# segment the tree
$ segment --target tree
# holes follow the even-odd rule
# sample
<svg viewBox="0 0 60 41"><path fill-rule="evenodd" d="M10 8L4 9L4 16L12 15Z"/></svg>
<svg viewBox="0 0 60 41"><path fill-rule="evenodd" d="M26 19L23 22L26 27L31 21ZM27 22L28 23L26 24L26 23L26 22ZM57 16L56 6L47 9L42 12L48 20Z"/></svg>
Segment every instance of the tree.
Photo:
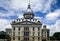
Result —
<svg viewBox="0 0 60 41"><path fill-rule="evenodd" d="M50 36L50 40L55 40L55 37L54 36Z"/></svg>
<svg viewBox="0 0 60 41"><path fill-rule="evenodd" d="M6 37L6 32L2 31L0 33L0 39L5 39L6 38L5 35Z"/></svg>
<svg viewBox="0 0 60 41"><path fill-rule="evenodd" d="M10 38L9 34L8 36L6 32L2 31L0 31L0 39L4 39L4 41L5 41L6 38L8 41L12 39Z"/></svg>
<svg viewBox="0 0 60 41"><path fill-rule="evenodd" d="M50 40L60 40L60 32L57 32L53 34L54 35L50 37Z"/></svg>
<svg viewBox="0 0 60 41"><path fill-rule="evenodd" d="M60 40L60 32L56 32L56 34L55 32L53 36L57 39L55 40Z"/></svg>

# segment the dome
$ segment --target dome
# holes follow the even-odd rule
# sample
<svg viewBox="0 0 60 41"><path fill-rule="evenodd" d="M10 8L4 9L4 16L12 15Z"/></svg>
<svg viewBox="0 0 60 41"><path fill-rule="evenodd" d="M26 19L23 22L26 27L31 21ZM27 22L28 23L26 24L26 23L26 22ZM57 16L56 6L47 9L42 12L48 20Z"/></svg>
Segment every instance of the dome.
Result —
<svg viewBox="0 0 60 41"><path fill-rule="evenodd" d="M29 13L27 14L33 14L33 12L31 8L30 9L30 5L28 5L28 7L26 11L25 10L25 14Z"/></svg>
<svg viewBox="0 0 60 41"><path fill-rule="evenodd" d="M32 9L31 10L30 5L28 5L28 7L24 14L24 18L26 19L30 19L34 18L34 15Z"/></svg>
<svg viewBox="0 0 60 41"><path fill-rule="evenodd" d="M26 13L33 13L33 11L31 9L27 9Z"/></svg>

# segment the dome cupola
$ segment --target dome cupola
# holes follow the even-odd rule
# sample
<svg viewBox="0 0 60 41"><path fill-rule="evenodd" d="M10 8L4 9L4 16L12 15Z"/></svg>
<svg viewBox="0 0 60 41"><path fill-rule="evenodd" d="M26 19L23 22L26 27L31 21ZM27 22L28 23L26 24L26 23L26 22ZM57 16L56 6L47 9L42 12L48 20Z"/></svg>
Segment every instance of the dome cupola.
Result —
<svg viewBox="0 0 60 41"><path fill-rule="evenodd" d="M23 16L24 16L25 19L33 19L34 17L34 15L32 9L31 10L30 5L29 3L28 7Z"/></svg>

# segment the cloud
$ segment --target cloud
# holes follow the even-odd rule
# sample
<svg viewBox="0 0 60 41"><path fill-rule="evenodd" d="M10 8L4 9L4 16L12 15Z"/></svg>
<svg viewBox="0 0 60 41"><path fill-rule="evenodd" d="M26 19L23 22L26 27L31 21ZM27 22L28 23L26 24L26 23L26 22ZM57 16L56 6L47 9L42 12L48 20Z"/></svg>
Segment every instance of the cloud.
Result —
<svg viewBox="0 0 60 41"><path fill-rule="evenodd" d="M12 21L5 19L0 19L0 31L5 30L7 28L11 28L10 22Z"/></svg>
<svg viewBox="0 0 60 41"><path fill-rule="evenodd" d="M9 13L0 13L0 16L5 17L14 16L15 15L13 11L9 11Z"/></svg>
<svg viewBox="0 0 60 41"><path fill-rule="evenodd" d="M56 32L60 32L60 20L57 20L55 24L56 30L55 28Z"/></svg>
<svg viewBox="0 0 60 41"><path fill-rule="evenodd" d="M51 13L46 14L45 19L44 17L42 21L44 22L42 23L48 26L46 27L50 29L50 36L54 34L56 32L60 32L59 28L60 30L60 17L59 19L60 15L60 9L57 9L53 12L49 12Z"/></svg>
<svg viewBox="0 0 60 41"><path fill-rule="evenodd" d="M60 32L60 20L57 20L54 25L47 25L47 28L51 29L50 30L50 36L51 36L56 32Z"/></svg>
<svg viewBox="0 0 60 41"><path fill-rule="evenodd" d="M47 20L54 20L58 19L58 18L60 15L60 9L56 9L55 11L47 14L46 17Z"/></svg>
<svg viewBox="0 0 60 41"><path fill-rule="evenodd" d="M42 17L35 16L34 18L41 22L42 22Z"/></svg>
<svg viewBox="0 0 60 41"><path fill-rule="evenodd" d="M16 16L18 16L18 18L23 18L23 15L20 14Z"/></svg>
<svg viewBox="0 0 60 41"><path fill-rule="evenodd" d="M45 13L49 11L50 11L51 7L52 4L56 4L56 0L30 0L31 8L32 8L34 12L40 11ZM17 10L22 9L20 10L25 10L26 9L29 2L29 0L12 0L8 3L11 3L8 5L12 8L11 9Z"/></svg>
<svg viewBox="0 0 60 41"><path fill-rule="evenodd" d="M56 21L60 19L59 16L60 18L60 9L57 9L53 12L48 12L50 13L46 14L44 18L42 18L42 22L45 24L47 24L51 25L55 24Z"/></svg>
<svg viewBox="0 0 60 41"><path fill-rule="evenodd" d="M25 0L12 0L11 3L12 10L13 9L17 10L18 9L22 9L22 10L26 8L27 6L27 2L29 1Z"/></svg>
<svg viewBox="0 0 60 41"><path fill-rule="evenodd" d="M0 13L0 16L3 17L14 16L18 16L15 14L18 13L19 14L18 10L19 12L20 10L20 15L22 11L25 11L29 2L29 0L1 0L3 1L0 0L0 7L3 9L0 9L0 12L5 12L2 14ZM55 2L57 1L49 0L30 0L31 7L34 12L39 12L37 11L44 12L50 11L51 5L52 4L54 4L51 2ZM6 16L5 14L6 12ZM15 13L15 12L16 12L16 13Z"/></svg>
<svg viewBox="0 0 60 41"><path fill-rule="evenodd" d="M9 10L10 9L11 1L7 0L0 0L0 6L3 10L4 7L4 9Z"/></svg>

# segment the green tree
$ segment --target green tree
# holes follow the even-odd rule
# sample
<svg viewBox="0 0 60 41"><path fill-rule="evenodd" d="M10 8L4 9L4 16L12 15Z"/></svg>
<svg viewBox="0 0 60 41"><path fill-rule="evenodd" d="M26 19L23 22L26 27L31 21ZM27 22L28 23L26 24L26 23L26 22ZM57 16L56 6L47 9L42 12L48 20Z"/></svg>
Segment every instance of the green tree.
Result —
<svg viewBox="0 0 60 41"><path fill-rule="evenodd" d="M6 38L8 41L12 40L11 39L10 36L5 33L7 32L1 31L0 32L0 39L4 39L4 41L5 41Z"/></svg>
<svg viewBox="0 0 60 41"><path fill-rule="evenodd" d="M54 36L50 36L50 40L55 40L55 37Z"/></svg>
<svg viewBox="0 0 60 41"><path fill-rule="evenodd" d="M5 39L6 37L6 32L2 31L0 33L0 39Z"/></svg>
<svg viewBox="0 0 60 41"><path fill-rule="evenodd" d="M60 40L60 32L56 32L56 34L55 32L53 36L57 39L55 40Z"/></svg>
<svg viewBox="0 0 60 41"><path fill-rule="evenodd" d="M52 35L54 36L50 36L50 40L60 40L60 32L56 32Z"/></svg>

